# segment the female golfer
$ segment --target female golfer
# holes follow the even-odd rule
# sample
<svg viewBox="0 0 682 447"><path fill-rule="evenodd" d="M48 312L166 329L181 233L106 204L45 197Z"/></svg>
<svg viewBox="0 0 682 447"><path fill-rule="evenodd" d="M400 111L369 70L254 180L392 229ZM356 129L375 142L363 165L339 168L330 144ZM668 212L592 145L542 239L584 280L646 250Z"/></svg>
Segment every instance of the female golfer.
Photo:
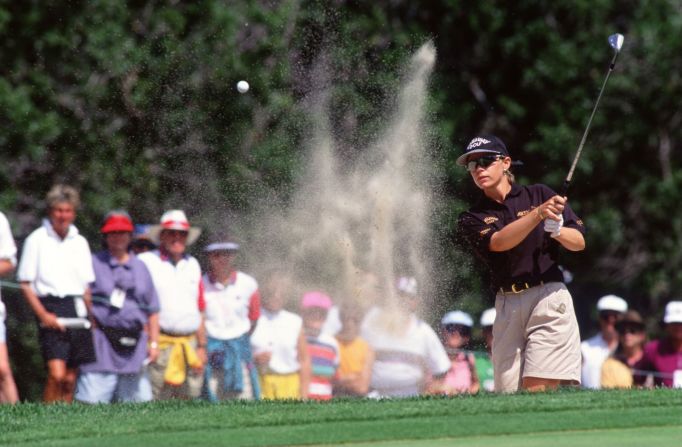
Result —
<svg viewBox="0 0 682 447"><path fill-rule="evenodd" d="M583 224L566 203L566 199L542 184L523 186L514 183L514 177L510 170L512 162L506 147L500 139L491 135L481 135L471 141L456 163L467 167L476 185L484 192L478 204L459 216L459 229L490 269L491 285L496 294L496 317L493 327L493 343L492 354L495 388L499 392L513 392L522 389L537 391L555 388L564 383L579 384L581 364L579 331L571 297L564 284L557 260L560 245L571 251L584 250Z"/></svg>

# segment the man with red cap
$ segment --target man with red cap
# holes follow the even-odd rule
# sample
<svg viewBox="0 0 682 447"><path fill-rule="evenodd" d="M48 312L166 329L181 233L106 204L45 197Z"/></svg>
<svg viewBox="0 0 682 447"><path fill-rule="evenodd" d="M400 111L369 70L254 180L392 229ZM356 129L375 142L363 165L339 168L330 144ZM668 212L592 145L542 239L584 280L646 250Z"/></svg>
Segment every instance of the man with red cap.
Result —
<svg viewBox="0 0 682 447"><path fill-rule="evenodd" d="M152 400L152 394L147 380L142 381L144 360L155 361L158 355L159 326L158 322L159 300L148 269L129 249L134 227L130 216L124 211L112 211L106 215L100 231L103 236L106 249L94 254L92 260L96 280L91 285L93 297L92 313L96 324L93 333L97 361L81 365L75 397L78 401L89 403L102 403L134 401L138 402Z"/></svg>
<svg viewBox="0 0 682 447"><path fill-rule="evenodd" d="M205 309L201 269L197 260L186 253L186 248L194 242L202 231L190 225L183 210L169 210L162 215L159 225L155 225L149 230L150 238L158 245L158 249L140 254L139 259L143 261L149 270L160 301L159 323L160 333L158 345L159 355L155 362L149 364L148 370L155 399L186 398L196 398L200 397L203 380L203 366L207 361L206 348L207 341L202 313Z"/></svg>

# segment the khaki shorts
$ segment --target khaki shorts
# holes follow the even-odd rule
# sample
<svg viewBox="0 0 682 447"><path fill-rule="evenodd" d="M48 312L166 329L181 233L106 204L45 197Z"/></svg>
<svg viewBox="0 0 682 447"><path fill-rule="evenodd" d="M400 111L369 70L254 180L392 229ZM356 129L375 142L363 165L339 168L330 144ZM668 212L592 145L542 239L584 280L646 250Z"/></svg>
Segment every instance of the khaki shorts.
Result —
<svg viewBox="0 0 682 447"><path fill-rule="evenodd" d="M185 399L196 399L200 397L202 389L204 373L188 367L187 369L185 382L179 386L174 386L170 385L165 382L165 372L169 361L172 345L164 349L160 349L156 362L151 363L147 366L147 370L152 387L152 391L154 400ZM189 342L195 350L197 345L196 338L194 338Z"/></svg>
<svg viewBox="0 0 682 447"><path fill-rule="evenodd" d="M494 371L495 392L514 392L520 389L523 377L554 379L576 383L580 382L581 359L579 331L571 296L563 283L554 282L534 287L517 294L507 293L498 293L496 297L496 317L493 327L493 339L492 356Z"/></svg>

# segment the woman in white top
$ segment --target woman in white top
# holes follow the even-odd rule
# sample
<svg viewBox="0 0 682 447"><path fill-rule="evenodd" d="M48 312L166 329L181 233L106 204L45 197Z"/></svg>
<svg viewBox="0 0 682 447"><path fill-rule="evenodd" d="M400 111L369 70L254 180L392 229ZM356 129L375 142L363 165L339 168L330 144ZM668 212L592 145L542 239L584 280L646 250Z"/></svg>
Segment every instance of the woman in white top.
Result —
<svg viewBox="0 0 682 447"><path fill-rule="evenodd" d="M307 398L310 379L311 366L302 325L301 317L284 309L285 295L290 283L280 272L269 275L262 289L262 313L258 320L256 328L250 339L254 360L258 368L261 388L261 398L266 399L288 399Z"/></svg>

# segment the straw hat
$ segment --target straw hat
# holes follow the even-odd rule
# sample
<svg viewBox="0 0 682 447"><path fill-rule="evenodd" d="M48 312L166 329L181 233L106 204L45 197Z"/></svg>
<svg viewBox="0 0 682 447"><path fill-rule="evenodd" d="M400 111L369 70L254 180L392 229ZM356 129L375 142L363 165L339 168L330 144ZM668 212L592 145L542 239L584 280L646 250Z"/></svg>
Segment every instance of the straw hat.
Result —
<svg viewBox="0 0 682 447"><path fill-rule="evenodd" d="M189 222L183 210L169 210L162 215L159 225L154 225L149 228L149 238L156 244L160 244L160 233L164 230L172 230L188 232L187 246L195 242L201 233L201 228L190 226Z"/></svg>

